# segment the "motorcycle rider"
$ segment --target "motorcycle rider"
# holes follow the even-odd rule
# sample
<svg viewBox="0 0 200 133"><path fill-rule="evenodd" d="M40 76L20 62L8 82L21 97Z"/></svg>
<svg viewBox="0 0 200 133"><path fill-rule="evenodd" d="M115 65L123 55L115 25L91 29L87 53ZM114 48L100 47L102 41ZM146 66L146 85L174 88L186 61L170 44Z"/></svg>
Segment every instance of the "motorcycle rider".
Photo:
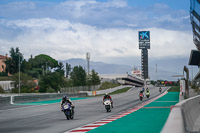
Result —
<svg viewBox="0 0 200 133"><path fill-rule="evenodd" d="M113 103L112 99L110 95L107 94L109 93L105 93L104 97L103 98L103 103L104 105L104 100L107 99L109 99L111 101L111 105L113 109Z"/></svg>
<svg viewBox="0 0 200 133"><path fill-rule="evenodd" d="M142 96L143 98L143 91L141 90L139 94L139 96Z"/></svg>
<svg viewBox="0 0 200 133"><path fill-rule="evenodd" d="M162 89L160 86L159 91L161 94Z"/></svg>
<svg viewBox="0 0 200 133"><path fill-rule="evenodd" d="M71 99L66 96L65 95L62 99L61 104L61 108L64 103L69 103L71 105L72 109L72 113L74 113L74 106L71 100ZM63 110L62 109L62 111L63 111Z"/></svg>
<svg viewBox="0 0 200 133"><path fill-rule="evenodd" d="M142 92L144 92L145 88L144 90L144 86L142 89Z"/></svg>
<svg viewBox="0 0 200 133"><path fill-rule="evenodd" d="M141 100L142 100L144 96L143 93L142 89L139 94L140 101Z"/></svg>
<svg viewBox="0 0 200 133"><path fill-rule="evenodd" d="M146 96L150 96L150 92L148 88L146 90Z"/></svg>

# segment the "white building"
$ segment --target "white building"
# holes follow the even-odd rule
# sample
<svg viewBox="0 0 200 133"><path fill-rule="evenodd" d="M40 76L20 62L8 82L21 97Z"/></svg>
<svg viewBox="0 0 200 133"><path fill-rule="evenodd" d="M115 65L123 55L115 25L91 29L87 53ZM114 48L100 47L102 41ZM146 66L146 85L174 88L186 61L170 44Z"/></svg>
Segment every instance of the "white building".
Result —
<svg viewBox="0 0 200 133"><path fill-rule="evenodd" d="M0 81L0 85L4 90L5 91L11 91L14 87L14 81Z"/></svg>

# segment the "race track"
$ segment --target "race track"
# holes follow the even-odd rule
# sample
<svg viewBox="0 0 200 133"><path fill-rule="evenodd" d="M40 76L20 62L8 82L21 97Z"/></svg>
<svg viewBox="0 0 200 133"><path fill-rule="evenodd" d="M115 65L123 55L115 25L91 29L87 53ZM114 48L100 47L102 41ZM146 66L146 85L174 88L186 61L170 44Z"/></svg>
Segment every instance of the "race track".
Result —
<svg viewBox="0 0 200 133"><path fill-rule="evenodd" d="M114 107L111 113L107 113L102 103L102 96L95 97L91 97L87 99L84 99L73 101L75 105L75 116L74 120L66 120L65 115L60 110L60 103L56 103L47 105L27 106L15 105L11 105L5 108L3 107L0 108L0 132L3 133L28 133L26 132L33 133L62 133L69 130L82 126L86 124L94 122L112 115L118 114L118 113L129 109L141 103L138 96L139 90L142 88L134 88L129 91L125 93L114 95L112 96L114 103ZM149 87L151 95L150 99L159 95L158 88L154 87ZM144 98L143 102L148 99ZM166 87L163 91L167 89Z"/></svg>

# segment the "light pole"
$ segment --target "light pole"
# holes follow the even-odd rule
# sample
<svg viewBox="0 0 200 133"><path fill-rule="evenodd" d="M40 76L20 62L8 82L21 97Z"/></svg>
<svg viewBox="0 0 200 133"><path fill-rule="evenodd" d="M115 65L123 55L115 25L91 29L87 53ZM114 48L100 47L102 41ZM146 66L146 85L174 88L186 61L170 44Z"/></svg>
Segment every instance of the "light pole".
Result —
<svg viewBox="0 0 200 133"><path fill-rule="evenodd" d="M46 63L46 75L47 73L47 61Z"/></svg>
<svg viewBox="0 0 200 133"><path fill-rule="evenodd" d="M158 79L157 72L157 63L156 65L156 85L158 83Z"/></svg>
<svg viewBox="0 0 200 133"><path fill-rule="evenodd" d="M88 76L90 72L90 53L88 51L86 54L87 63L88 71Z"/></svg>
<svg viewBox="0 0 200 133"><path fill-rule="evenodd" d="M43 72L43 76L44 74L44 66L42 66Z"/></svg>
<svg viewBox="0 0 200 133"><path fill-rule="evenodd" d="M18 54L19 58L19 96L20 94L20 53Z"/></svg>

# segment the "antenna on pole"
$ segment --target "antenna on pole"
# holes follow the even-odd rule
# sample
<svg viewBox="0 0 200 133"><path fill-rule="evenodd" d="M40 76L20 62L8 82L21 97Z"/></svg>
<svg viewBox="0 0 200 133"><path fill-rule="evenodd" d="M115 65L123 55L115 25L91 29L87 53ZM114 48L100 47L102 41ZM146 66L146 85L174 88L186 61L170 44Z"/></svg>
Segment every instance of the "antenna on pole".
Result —
<svg viewBox="0 0 200 133"><path fill-rule="evenodd" d="M89 76L90 68L89 69L90 66L90 53L88 51L86 54L87 63L88 73Z"/></svg>

